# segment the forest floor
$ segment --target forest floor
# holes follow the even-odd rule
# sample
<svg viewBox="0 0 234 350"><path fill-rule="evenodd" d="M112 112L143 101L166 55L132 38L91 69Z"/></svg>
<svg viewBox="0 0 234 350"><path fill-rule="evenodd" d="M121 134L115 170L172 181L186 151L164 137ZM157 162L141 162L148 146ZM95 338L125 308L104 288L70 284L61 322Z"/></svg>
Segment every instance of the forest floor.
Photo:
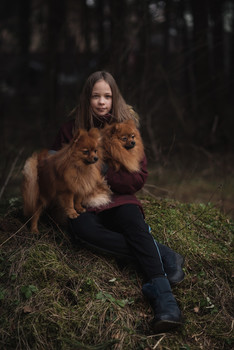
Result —
<svg viewBox="0 0 234 350"><path fill-rule="evenodd" d="M30 234L22 213L22 203L20 195L21 172L24 161L20 155L13 168L14 156L4 171L10 181L4 181L1 188L3 193L0 206L0 348L4 350L58 349L95 350L101 349L126 350L183 350L211 349L224 350L233 349L234 312L233 307L233 235L234 179L231 159L218 159L207 162L205 167L188 166L185 160L178 160L159 166L149 163L149 177L145 188L138 194L143 203L147 222L151 226L154 237L185 256L185 280L173 290L184 316L184 326L174 333L154 335L149 323L153 315L148 303L143 297L141 291L142 277L132 266L120 267L114 258L87 249L81 245L74 246L68 238L66 228L57 226L47 214L42 217L39 236Z"/></svg>
<svg viewBox="0 0 234 350"><path fill-rule="evenodd" d="M0 348L4 350L58 349L67 350L154 350L194 350L201 349L224 350L233 349L233 335L234 317L232 288L233 284L233 240L234 223L211 204L186 204L167 199L153 199L145 196L140 198L144 206L147 223L151 226L152 233L160 242L165 243L180 253L185 257L185 280L172 289L183 313L184 325L175 332L155 335L151 328L151 320L153 316L150 306L141 293L142 277L140 272L135 270L133 266L120 266L114 258L85 248L82 244L75 245L69 240L65 228L57 226L47 214L43 216L39 224L40 234L29 234L25 219L22 214L22 204L20 200L11 200L7 206L1 207L0 218Z"/></svg>

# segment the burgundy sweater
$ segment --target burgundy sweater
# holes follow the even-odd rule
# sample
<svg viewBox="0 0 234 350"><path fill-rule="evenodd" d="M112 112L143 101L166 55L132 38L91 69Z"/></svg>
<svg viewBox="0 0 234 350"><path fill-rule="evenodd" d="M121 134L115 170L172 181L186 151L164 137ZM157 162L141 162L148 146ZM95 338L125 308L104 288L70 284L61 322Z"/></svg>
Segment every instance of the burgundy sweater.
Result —
<svg viewBox="0 0 234 350"><path fill-rule="evenodd" d="M139 206L143 213L142 205L141 205L140 201L136 198L135 193L141 189L144 185L148 175L147 166L147 161L145 155L141 162L141 170L136 173L131 173L124 169L120 169L119 171L115 171L112 167L109 167L106 175L106 179L113 193L111 202L107 205L100 208L90 208L89 211L101 212L101 211L115 207L125 204L135 204ZM63 144L69 143L73 136L72 132L74 124L74 120L70 120L62 125L58 133L54 143L51 149L56 151L60 149Z"/></svg>

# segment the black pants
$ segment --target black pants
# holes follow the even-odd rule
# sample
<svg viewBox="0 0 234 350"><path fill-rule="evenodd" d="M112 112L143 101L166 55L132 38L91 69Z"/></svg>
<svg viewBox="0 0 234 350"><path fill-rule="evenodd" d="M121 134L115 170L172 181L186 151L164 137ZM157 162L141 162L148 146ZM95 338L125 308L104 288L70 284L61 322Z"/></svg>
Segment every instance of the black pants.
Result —
<svg viewBox="0 0 234 350"><path fill-rule="evenodd" d="M145 222L141 210L137 205L131 204L126 204L102 212L98 214L90 212L83 213L76 219L70 219L71 230L74 238L84 241L93 246L105 251L112 252L119 257L132 255L136 259L140 266L145 278L149 280L156 277L165 276L160 254L151 234L149 232L148 226Z"/></svg>

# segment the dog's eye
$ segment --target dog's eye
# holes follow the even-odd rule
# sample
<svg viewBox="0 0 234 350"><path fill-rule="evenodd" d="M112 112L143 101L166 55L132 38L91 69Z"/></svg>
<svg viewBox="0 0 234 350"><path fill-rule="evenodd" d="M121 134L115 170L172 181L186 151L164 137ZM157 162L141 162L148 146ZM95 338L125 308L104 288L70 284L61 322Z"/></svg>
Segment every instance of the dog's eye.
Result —
<svg viewBox="0 0 234 350"><path fill-rule="evenodd" d="M135 137L134 133L133 135L132 133L131 138L134 139Z"/></svg>
<svg viewBox="0 0 234 350"><path fill-rule="evenodd" d="M90 154L89 153L89 150L83 150L83 154L86 155Z"/></svg>
<svg viewBox="0 0 234 350"><path fill-rule="evenodd" d="M97 153L97 150L95 148L94 153Z"/></svg>
<svg viewBox="0 0 234 350"><path fill-rule="evenodd" d="M121 137L122 142L123 141L127 141L127 137L125 136L123 137Z"/></svg>

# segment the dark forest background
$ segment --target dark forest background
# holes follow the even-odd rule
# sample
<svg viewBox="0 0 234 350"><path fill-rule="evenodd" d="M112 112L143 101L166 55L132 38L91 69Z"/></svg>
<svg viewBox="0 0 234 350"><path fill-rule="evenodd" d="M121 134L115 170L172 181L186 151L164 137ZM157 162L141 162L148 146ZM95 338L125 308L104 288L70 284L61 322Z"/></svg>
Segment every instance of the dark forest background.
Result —
<svg viewBox="0 0 234 350"><path fill-rule="evenodd" d="M1 0L0 5L0 138L2 173L1 177L3 184L16 155L22 150L25 156L38 148L50 146L59 127L77 102L80 91L87 76L94 71L101 69L107 70L113 74L126 101L133 106L140 116L143 135L149 162L162 163L171 155L188 159L192 162L195 154L201 152L209 159L218 154L223 157L234 153L234 116L233 112L234 98L234 2L230 0L169 0L165 1L149 0L15 0ZM218 163L220 168L224 163Z"/></svg>

